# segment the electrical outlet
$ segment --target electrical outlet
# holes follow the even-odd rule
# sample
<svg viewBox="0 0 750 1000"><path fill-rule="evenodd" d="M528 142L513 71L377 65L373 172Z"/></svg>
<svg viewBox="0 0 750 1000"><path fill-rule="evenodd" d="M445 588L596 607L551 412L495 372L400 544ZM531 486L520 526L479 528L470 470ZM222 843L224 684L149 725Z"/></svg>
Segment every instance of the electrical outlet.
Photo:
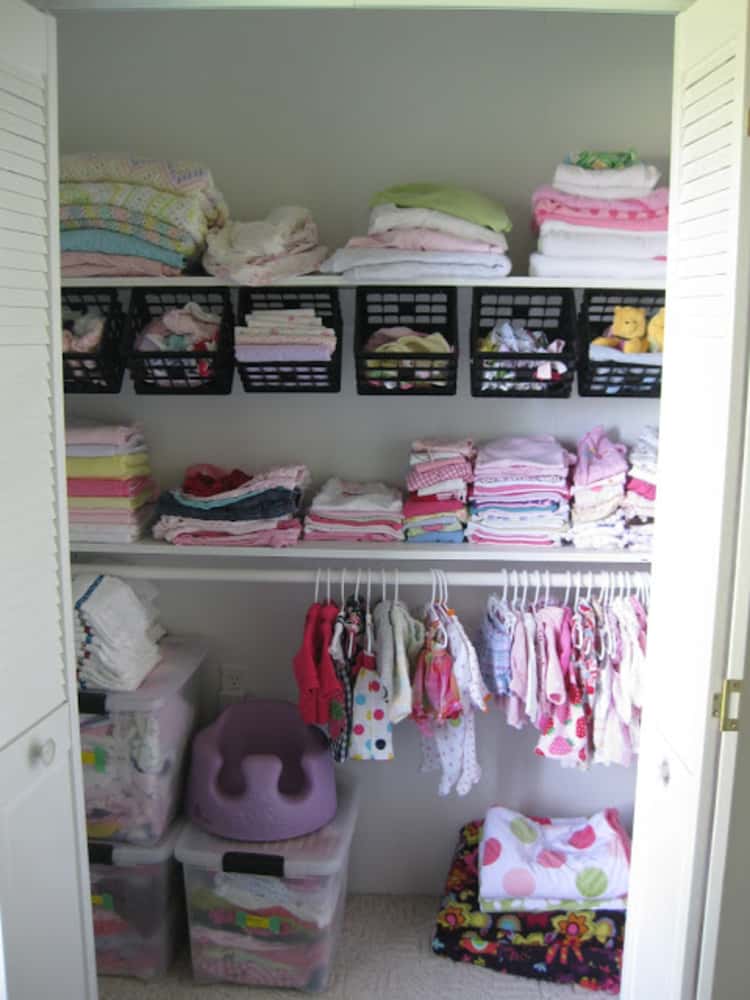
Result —
<svg viewBox="0 0 750 1000"><path fill-rule="evenodd" d="M233 697L238 698L245 694L247 690L247 674L243 667L227 665L221 668L221 694Z"/></svg>

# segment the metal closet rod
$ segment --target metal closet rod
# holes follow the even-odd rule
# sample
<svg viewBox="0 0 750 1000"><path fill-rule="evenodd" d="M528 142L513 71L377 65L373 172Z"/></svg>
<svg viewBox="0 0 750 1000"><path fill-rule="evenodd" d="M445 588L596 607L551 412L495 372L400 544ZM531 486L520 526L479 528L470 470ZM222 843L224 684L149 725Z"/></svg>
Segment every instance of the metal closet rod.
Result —
<svg viewBox="0 0 750 1000"><path fill-rule="evenodd" d="M330 579L331 586L356 583L359 576L360 585L367 584L368 569L301 570L182 567L122 565L88 563L74 565L74 569L86 573L118 576L123 578L161 580L181 580L187 582L221 582L310 585L319 582L324 588ZM579 583L582 588L601 588L609 586L633 588L649 579L651 574L643 571L574 571L516 570L501 569L490 572L444 571L450 587L464 587L491 588L514 583L554 588L565 588ZM431 586L434 581L433 573L428 570L414 571L387 570L370 568L369 575L372 586L380 585L384 578L391 587L397 580L400 586Z"/></svg>

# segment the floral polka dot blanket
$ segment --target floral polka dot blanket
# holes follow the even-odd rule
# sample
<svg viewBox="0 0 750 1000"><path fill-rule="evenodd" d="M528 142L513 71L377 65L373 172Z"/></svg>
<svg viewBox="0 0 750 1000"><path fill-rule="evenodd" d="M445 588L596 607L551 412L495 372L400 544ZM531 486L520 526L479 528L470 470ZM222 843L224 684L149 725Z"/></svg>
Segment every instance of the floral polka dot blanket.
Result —
<svg viewBox="0 0 750 1000"><path fill-rule="evenodd" d="M448 877L445 894L437 919L432 948L435 953L459 962L467 962L514 975L565 984L577 984L583 988L619 994L625 921L625 911L601 908L559 909L535 912L523 910L490 913L481 911L479 904L479 858L484 824L479 820L463 826Z"/></svg>

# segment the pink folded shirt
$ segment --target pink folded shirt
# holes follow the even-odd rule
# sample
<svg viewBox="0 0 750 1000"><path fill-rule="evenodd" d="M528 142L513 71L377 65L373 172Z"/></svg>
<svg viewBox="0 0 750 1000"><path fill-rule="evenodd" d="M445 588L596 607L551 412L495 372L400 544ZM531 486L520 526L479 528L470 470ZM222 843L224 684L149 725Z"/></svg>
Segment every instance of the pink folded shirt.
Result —
<svg viewBox="0 0 750 1000"><path fill-rule="evenodd" d="M574 482L576 486L588 485L626 473L628 469L627 450L624 445L615 443L608 438L602 425L594 428L581 439L578 445L578 459L574 472Z"/></svg>
<svg viewBox="0 0 750 1000"><path fill-rule="evenodd" d="M66 426L65 435L66 445L85 444L106 445L110 444L117 447L125 447L143 439L143 429L139 424L127 425L112 425L93 423L81 423L71 422Z"/></svg>
<svg viewBox="0 0 750 1000"><path fill-rule="evenodd" d="M505 470L514 475L519 475L518 470L531 470L549 475L550 471L565 470L575 459L551 434L525 437L506 437L498 439L480 447L476 467L476 474L494 471Z"/></svg>
<svg viewBox="0 0 750 1000"><path fill-rule="evenodd" d="M407 518L441 514L451 514L465 511L465 503L454 499L441 500L437 499L408 497L404 504L404 517Z"/></svg>
<svg viewBox="0 0 750 1000"><path fill-rule="evenodd" d="M452 480L460 480L464 482L470 482L473 474L471 463L463 458L457 458L424 462L411 467L407 477L407 487L410 492L415 492L422 489Z"/></svg>

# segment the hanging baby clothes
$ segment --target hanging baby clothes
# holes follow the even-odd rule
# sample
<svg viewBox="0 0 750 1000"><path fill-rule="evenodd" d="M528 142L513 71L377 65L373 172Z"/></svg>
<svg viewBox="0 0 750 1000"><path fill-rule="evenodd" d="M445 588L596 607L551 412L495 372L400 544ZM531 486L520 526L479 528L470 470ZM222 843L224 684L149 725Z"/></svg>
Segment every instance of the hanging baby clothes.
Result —
<svg viewBox="0 0 750 1000"><path fill-rule="evenodd" d="M338 614L338 606L331 602L321 604L316 601L308 610L305 621L302 643L293 660L293 665L299 691L298 707L304 723L330 727L331 720L340 720L342 716L343 689L337 677L329 649L333 633L333 624Z"/></svg>
<svg viewBox="0 0 750 1000"><path fill-rule="evenodd" d="M412 711L412 697L411 674L419 653L424 643L425 635L424 625L412 616L405 604L397 599L392 602L390 610L390 618L393 635L394 651L393 689L390 701L390 720L394 725L410 716Z"/></svg>
<svg viewBox="0 0 750 1000"><path fill-rule="evenodd" d="M350 758L358 760L393 760L392 733L393 726L388 717L388 698L384 687L379 680L373 648L373 622L368 608L365 621L364 646L360 651L356 663L356 676L353 689L353 706L350 751Z"/></svg>
<svg viewBox="0 0 750 1000"><path fill-rule="evenodd" d="M360 650L367 607L358 595L351 595L338 614L330 647L330 654L333 660L335 672L343 692L343 710L341 718L332 719L329 725L329 734L331 741L331 752L336 762L343 763L349 757L353 720L353 684L355 664Z"/></svg>
<svg viewBox="0 0 750 1000"><path fill-rule="evenodd" d="M481 673L485 683L490 691L500 697L510 694L511 666L511 644L516 622L514 614L505 601L500 599L495 595L490 595L480 629L477 648Z"/></svg>
<svg viewBox="0 0 750 1000"><path fill-rule="evenodd" d="M536 749L538 755L556 758L565 766L587 767L589 762L588 727L583 698L583 689L577 655L573 649L571 631L572 615L570 609L550 606L539 609L536 614L543 633L541 645L545 659L545 677L539 726L540 734Z"/></svg>

